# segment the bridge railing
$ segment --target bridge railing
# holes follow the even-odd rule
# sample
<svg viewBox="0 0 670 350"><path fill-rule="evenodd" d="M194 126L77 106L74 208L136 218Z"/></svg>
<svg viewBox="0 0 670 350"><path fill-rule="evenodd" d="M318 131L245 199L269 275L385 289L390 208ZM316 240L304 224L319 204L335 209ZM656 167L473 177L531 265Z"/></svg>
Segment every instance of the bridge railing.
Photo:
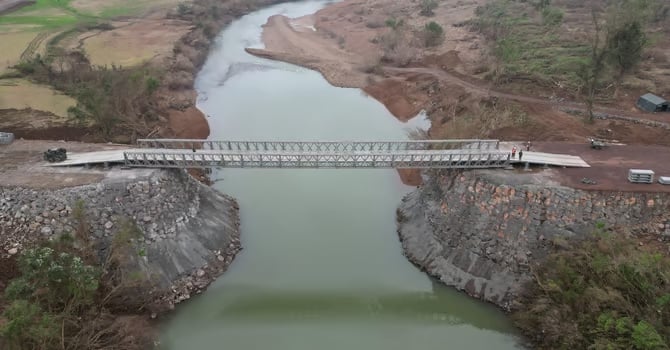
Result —
<svg viewBox="0 0 670 350"><path fill-rule="evenodd" d="M139 139L137 142L140 147L145 148L178 149L195 149L224 151L295 152L327 152L331 153L342 152L358 152L362 151L375 152L393 152L415 150L443 150L464 149L490 151L499 149L499 140L464 139L454 140L419 140L397 141L266 141L229 141L194 139Z"/></svg>
<svg viewBox="0 0 670 350"><path fill-rule="evenodd" d="M509 164L508 153L499 151L460 150L444 151L409 151L392 153L384 152L346 152L342 153L284 152L245 152L205 151L193 152L185 150L160 151L156 150L149 150L145 151L138 150L124 152L124 158L126 166L145 167L178 168L213 167L222 168L487 168L504 167Z"/></svg>

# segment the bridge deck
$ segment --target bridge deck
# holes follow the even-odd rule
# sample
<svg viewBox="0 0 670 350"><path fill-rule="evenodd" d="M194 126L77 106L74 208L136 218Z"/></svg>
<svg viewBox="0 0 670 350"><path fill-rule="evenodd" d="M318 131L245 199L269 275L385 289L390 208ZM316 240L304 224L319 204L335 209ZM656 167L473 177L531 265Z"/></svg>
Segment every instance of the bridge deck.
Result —
<svg viewBox="0 0 670 350"><path fill-rule="evenodd" d="M82 153L69 153L66 161L58 163L49 163L48 166L71 166L108 163L126 163L126 157L130 158L129 166L164 167L381 167L416 167L420 168L433 167L501 167L506 165L508 153L503 151L481 151L476 149L460 150L444 150L389 152L372 152L368 151L332 153L328 152L229 152L214 150L199 150L195 151L180 149L146 149L136 148L132 149ZM535 152L525 152L522 160L510 159L511 163L524 163L570 167L590 167L580 157L558 154Z"/></svg>
<svg viewBox="0 0 670 350"><path fill-rule="evenodd" d="M525 163L543 165L548 165L568 167L587 168L591 166L579 156L539 152L525 151L521 160L518 159L518 153L516 158L510 159L510 163Z"/></svg>

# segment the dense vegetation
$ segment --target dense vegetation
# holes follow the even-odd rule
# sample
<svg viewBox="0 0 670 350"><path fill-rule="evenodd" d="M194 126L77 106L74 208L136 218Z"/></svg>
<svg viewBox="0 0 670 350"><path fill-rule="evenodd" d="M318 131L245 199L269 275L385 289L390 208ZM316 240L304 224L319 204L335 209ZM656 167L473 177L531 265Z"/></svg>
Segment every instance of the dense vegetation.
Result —
<svg viewBox="0 0 670 350"><path fill-rule="evenodd" d="M156 103L152 97L159 87L163 73L158 68L145 65L128 68L120 67L93 66L82 52L67 53L60 50L53 50L46 58L38 55L15 66L19 72L37 82L51 85L55 88L77 99L77 105L68 110L69 115L83 126L93 125L104 139L127 142L139 135L149 134L151 126L158 118ZM113 138L113 135L126 135L124 139Z"/></svg>
<svg viewBox="0 0 670 350"><path fill-rule="evenodd" d="M638 246L635 240L599 233L593 237L556 252L534 273L535 279L528 287L523 307L514 314L515 322L539 349L635 349L641 350L668 349L670 345L670 257L654 252L652 247Z"/></svg>
<svg viewBox="0 0 670 350"><path fill-rule="evenodd" d="M0 309L4 308L0 320L0 348L11 350L28 349L44 350L57 349L107 349L142 350L151 348L153 340L145 318L136 316L144 311L149 301L150 280L137 273L133 273L133 257L143 252L129 242L139 232L134 225L124 224L110 244L107 255L101 260L88 239L88 227L82 215L74 215L81 218L74 235L63 235L57 241L47 242L35 248L25 250L18 259L20 276L12 280L5 290L4 297L0 297ZM78 212L83 213L81 204Z"/></svg>

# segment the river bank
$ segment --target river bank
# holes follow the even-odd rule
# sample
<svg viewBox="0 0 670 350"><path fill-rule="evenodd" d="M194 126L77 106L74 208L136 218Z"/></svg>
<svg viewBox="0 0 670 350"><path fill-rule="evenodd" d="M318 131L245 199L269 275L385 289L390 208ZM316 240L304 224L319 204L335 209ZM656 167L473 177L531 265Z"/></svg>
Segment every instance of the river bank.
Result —
<svg viewBox="0 0 670 350"><path fill-rule="evenodd" d="M104 259L119 231L129 222L142 234L132 239L134 248L138 253L133 255L131 270L136 270L151 280L153 288L144 292L155 295L154 304L147 307L157 313L174 308L174 305L199 293L226 269L240 249L238 204L234 199L202 184L181 170L149 170L145 169L123 170L114 168L106 171L93 169L80 173L53 173L56 178L70 177L71 186L30 188L30 183L24 181L21 187L15 186L11 173L6 173L8 182L0 180L0 237L3 237L0 250L0 259L9 259L44 240L56 240L63 234L71 234L85 226L87 232L79 233L90 237L99 256ZM26 143L31 141L16 141Z"/></svg>
<svg viewBox="0 0 670 350"><path fill-rule="evenodd" d="M491 302L507 310L514 309L518 304L523 285L533 279L533 271L551 251L573 239L587 238L601 223L604 229L623 234L645 246L655 247L655 251L670 253L670 195L666 193L644 193L611 191L585 191L562 186L546 172L534 173L503 172L483 170L448 174L433 174L425 185L404 198L398 210L398 232L406 256L415 264L444 283L465 292L470 296Z"/></svg>
<svg viewBox="0 0 670 350"><path fill-rule="evenodd" d="M562 110L569 108L584 109L578 101L571 102L555 98L565 93L558 87L536 87L537 95L523 95L500 86L494 81L486 80L480 73L484 67L496 66L491 62L492 50L482 34L467 24L477 19L475 11L484 1L463 2L454 0L441 1L433 16L421 16L419 5L409 1L376 0L365 2L346 0L330 5L314 14L298 18L275 16L268 19L263 33L265 49L249 48L248 52L258 56L292 63L318 71L334 86L360 88L386 106L392 114L401 120L407 120L425 109L432 123L429 138L464 138L477 137L519 140L578 142L589 136L602 134L625 143L670 145L667 130L647 126L624 120L598 120L593 123L584 123ZM633 98L611 100L615 105L596 107L604 114L624 114L636 120L657 120L657 116L635 110ZM429 21L435 21L443 28L444 38L440 43L426 48L423 42L424 28Z"/></svg>

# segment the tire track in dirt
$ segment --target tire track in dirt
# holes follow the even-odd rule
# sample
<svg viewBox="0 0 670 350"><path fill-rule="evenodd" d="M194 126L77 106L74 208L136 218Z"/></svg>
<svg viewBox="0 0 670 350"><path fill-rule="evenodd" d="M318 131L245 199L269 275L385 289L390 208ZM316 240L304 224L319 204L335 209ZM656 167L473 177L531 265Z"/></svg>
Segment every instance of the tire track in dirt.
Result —
<svg viewBox="0 0 670 350"><path fill-rule="evenodd" d="M43 41L48 37L49 33L47 32L40 32L36 37L32 39L28 45L20 55L20 60L23 61L28 60L33 57L35 53Z"/></svg>

